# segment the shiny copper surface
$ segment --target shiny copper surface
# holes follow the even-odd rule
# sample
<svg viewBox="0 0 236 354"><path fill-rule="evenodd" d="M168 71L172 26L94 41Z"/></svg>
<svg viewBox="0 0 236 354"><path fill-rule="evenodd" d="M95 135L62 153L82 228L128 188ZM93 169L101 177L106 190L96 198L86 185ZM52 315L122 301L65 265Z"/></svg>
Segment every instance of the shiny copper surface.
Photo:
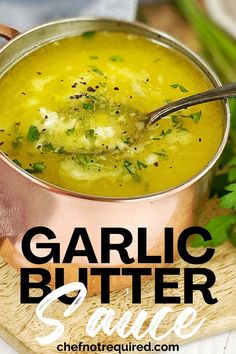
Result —
<svg viewBox="0 0 236 354"><path fill-rule="evenodd" d="M3 25L0 24L0 37L4 37L5 39L9 40L13 38L20 33L16 30L7 26Z"/></svg>

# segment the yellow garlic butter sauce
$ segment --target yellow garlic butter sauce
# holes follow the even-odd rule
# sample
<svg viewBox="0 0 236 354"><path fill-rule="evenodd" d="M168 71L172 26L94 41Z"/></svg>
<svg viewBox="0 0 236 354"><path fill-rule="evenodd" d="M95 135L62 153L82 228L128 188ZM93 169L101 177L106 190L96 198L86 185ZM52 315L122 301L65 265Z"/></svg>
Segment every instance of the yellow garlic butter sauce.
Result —
<svg viewBox="0 0 236 354"><path fill-rule="evenodd" d="M143 115L148 112L170 101L211 88L212 84L191 61L172 49L138 36L111 32L89 32L82 35L48 44L29 55L16 64L0 81L0 139L1 149L13 160L24 169L41 179L64 188L88 194L120 197L137 196L161 191L178 185L186 181L202 170L215 154L221 142L224 128L222 104L218 102L196 106L169 116L150 128L145 129L142 122Z"/></svg>

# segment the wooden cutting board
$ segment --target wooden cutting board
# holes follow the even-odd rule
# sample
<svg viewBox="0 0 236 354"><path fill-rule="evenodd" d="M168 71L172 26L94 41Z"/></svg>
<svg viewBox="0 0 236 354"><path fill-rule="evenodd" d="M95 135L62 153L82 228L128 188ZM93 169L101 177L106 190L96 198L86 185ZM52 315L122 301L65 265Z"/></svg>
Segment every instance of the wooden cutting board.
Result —
<svg viewBox="0 0 236 354"><path fill-rule="evenodd" d="M67 306L58 302L53 304L47 311L47 316L60 319L65 326L65 332L58 342L42 348L36 341L35 337L47 335L50 330L38 320L35 314L36 305L32 305L20 304L19 298L20 286L19 272L0 257L0 277L1 281L0 286L0 335L20 353L24 354L31 353L37 354L58 353L56 349L56 344L61 343L65 341L71 344L82 341L85 343L120 343L132 341L132 337L122 341L116 334L108 337L102 333L92 339L86 335L85 329L88 319L97 307L101 307L99 295L87 298L80 308L72 315L66 319L62 316ZM216 249L215 255L211 261L204 266L209 268L214 271L217 280L215 285L212 289L213 296L217 298L219 302L214 305L207 305L203 300L200 292L195 292L194 301L194 306L198 311L198 319L206 318L205 322L199 331L191 340L195 340L201 337L208 336L227 330L236 328L236 249L229 243L227 243ZM147 310L151 319L160 306L154 304L154 279L143 284L142 293L144 294L142 305L133 305L131 299L131 294L127 289L111 293L111 303L108 307L112 307L116 312L117 320L127 310L131 310L135 315L142 309ZM165 333L170 327L177 315L183 310L186 305L180 304L178 305L171 305L173 310L173 319L169 321L164 321L160 329L160 334ZM207 203L204 214L202 216L202 224L210 217L210 214L219 214L219 211L216 200L212 200ZM166 344L171 343L181 344L182 342L176 336L172 335L163 340ZM172 277L173 282L179 280L179 294L183 294L183 276L178 279ZM185 267L192 267L180 260L175 265L181 269ZM149 341L149 338L144 338L141 343ZM199 249L192 252L200 253L203 250ZM200 282L204 280L200 277L196 280ZM169 295L174 291L170 289Z"/></svg>

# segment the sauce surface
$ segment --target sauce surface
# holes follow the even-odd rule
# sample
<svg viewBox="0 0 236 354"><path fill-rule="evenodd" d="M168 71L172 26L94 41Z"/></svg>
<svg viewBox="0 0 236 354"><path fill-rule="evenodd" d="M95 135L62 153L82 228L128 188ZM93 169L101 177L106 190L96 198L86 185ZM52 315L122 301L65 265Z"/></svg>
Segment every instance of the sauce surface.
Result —
<svg viewBox="0 0 236 354"><path fill-rule="evenodd" d="M196 106L164 118L156 125L145 128L142 121L146 112L151 111L168 102L211 88L212 84L197 67L181 54L169 48L137 36L111 32L87 32L82 35L48 44L30 54L15 65L0 81L0 147L16 164L39 178L64 188L92 195L120 197L136 196L158 192L178 185L188 180L205 167L215 154L221 142L224 128L222 103L217 102Z"/></svg>

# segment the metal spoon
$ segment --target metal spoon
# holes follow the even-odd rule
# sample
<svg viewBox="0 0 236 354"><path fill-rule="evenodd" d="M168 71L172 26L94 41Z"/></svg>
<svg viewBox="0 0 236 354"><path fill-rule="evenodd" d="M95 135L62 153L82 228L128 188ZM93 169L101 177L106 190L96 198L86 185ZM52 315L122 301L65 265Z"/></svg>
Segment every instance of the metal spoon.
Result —
<svg viewBox="0 0 236 354"><path fill-rule="evenodd" d="M166 116L179 110L188 108L188 107L212 101L235 97L236 95L236 83L230 83L232 84L227 84L220 87L203 92L198 94L192 95L168 104L157 109L145 115L145 125L147 126L154 123L158 121L162 118Z"/></svg>

